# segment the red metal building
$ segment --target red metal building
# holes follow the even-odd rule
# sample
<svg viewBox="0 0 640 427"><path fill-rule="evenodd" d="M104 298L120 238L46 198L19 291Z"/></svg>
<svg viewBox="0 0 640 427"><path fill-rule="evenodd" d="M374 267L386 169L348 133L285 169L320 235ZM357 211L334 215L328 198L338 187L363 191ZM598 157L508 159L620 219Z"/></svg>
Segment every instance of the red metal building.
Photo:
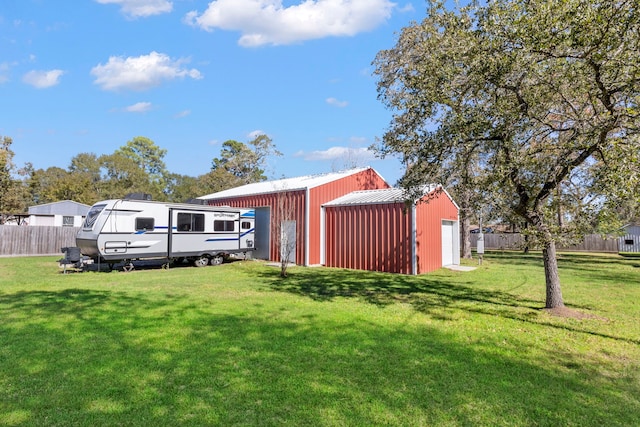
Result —
<svg viewBox="0 0 640 427"><path fill-rule="evenodd" d="M436 270L445 265L460 264L458 207L442 186L431 186L425 190L425 196L409 207L402 189L391 188L373 168L361 168L347 171L250 184L201 197L211 205L256 208L256 258L277 261L281 259L282 241L294 242L288 259L299 265L316 265L407 274L418 274Z"/></svg>
<svg viewBox="0 0 640 427"><path fill-rule="evenodd" d="M340 172L323 174L250 184L201 197L211 205L239 207L252 207L256 209L256 257L276 261L280 260L280 243L285 235L294 241L294 248L290 260L297 264L306 266L321 264L324 238L321 234L322 205L332 200L357 190L385 189L390 187L380 175L372 168L361 168Z"/></svg>
<svg viewBox="0 0 640 427"><path fill-rule="evenodd" d="M460 260L459 247L459 230L458 207L447 192L440 185L427 188L423 197L414 204L407 206L403 190L394 188L378 190L353 192L323 205L323 234L327 237L323 243L325 255L321 262L326 266L407 274L419 274L439 269L443 266L459 264Z"/></svg>

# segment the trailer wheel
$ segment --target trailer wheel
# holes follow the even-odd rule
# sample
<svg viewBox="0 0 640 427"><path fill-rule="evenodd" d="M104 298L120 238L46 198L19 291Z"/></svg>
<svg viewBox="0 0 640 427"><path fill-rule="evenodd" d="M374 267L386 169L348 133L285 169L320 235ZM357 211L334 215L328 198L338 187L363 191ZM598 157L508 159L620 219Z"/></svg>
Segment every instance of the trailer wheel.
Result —
<svg viewBox="0 0 640 427"><path fill-rule="evenodd" d="M224 257L221 255L215 255L215 256L211 258L210 263L212 266L221 265L224 261Z"/></svg>
<svg viewBox="0 0 640 427"><path fill-rule="evenodd" d="M209 263L209 258L205 255L201 255L203 256L196 257L193 261L193 265L196 267L203 267L208 265Z"/></svg>

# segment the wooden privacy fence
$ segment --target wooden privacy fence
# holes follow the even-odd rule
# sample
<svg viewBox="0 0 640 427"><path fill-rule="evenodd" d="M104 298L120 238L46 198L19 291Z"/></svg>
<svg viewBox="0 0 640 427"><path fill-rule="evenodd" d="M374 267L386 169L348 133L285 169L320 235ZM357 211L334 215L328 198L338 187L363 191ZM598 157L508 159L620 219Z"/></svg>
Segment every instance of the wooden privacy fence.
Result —
<svg viewBox="0 0 640 427"><path fill-rule="evenodd" d="M24 226L0 225L0 256L23 255L46 255L59 254L62 256L61 248L64 247L76 246L75 239L79 228L71 227L45 226Z"/></svg>
<svg viewBox="0 0 640 427"><path fill-rule="evenodd" d="M76 246L75 239L79 228L71 227L41 226L18 226L0 225L0 256L25 255L43 255L62 254L61 247ZM600 252L618 252L619 239L614 237L604 239L598 234L586 235L582 244L566 247L559 247L558 250L573 251ZM518 233L500 234L484 234L485 249L490 250L512 249L518 250L523 248L523 236ZM478 234L471 234L471 248L476 248Z"/></svg>
<svg viewBox="0 0 640 427"><path fill-rule="evenodd" d="M612 252L617 253L619 241L617 237L610 237L604 240L600 234L586 235L582 243L577 245L557 247L558 250L569 251L602 252ZM489 234L484 234L484 247L488 250L498 250L511 249L516 250L523 249L524 245L524 238L520 233L499 234L494 232ZM477 234L471 234L471 247L476 249L478 236Z"/></svg>

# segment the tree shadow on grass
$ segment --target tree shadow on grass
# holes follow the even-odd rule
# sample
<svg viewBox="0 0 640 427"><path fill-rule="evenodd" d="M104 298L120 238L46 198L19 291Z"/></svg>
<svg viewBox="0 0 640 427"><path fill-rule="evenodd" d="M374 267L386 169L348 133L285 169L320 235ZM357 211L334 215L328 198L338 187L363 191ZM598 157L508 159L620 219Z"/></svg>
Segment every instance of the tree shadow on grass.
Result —
<svg viewBox="0 0 640 427"><path fill-rule="evenodd" d="M485 260L499 260L500 264L515 265L529 265L542 266L543 262L542 253L538 251L532 251L528 253L524 253L521 251L503 251L491 250L485 252L484 257Z"/></svg>
<svg viewBox="0 0 640 427"><path fill-rule="evenodd" d="M501 313L511 315L519 313L517 317L523 320L537 315L539 301L523 298L505 292L484 290L473 286L473 280L452 282L443 277L425 275L415 276L329 268L297 268L291 270L289 276L285 279L276 278L272 272L266 269L254 271L264 283L268 283L272 289L304 296L317 301L331 301L337 298L356 298L381 307L397 303L411 304L416 310L429 314L440 315L444 309L463 308L491 314Z"/></svg>
<svg viewBox="0 0 640 427"><path fill-rule="evenodd" d="M329 268L297 268L291 270L287 279L278 278L276 273L267 269L254 270L262 283L267 283L273 290L290 293L310 298L316 301L332 301L338 298L353 298L381 307L399 303L410 304L416 311L430 316L435 319L446 320L453 319L458 311L494 316L567 330L640 345L640 339L613 335L598 331L596 327L587 324L583 327L541 315L545 311L543 302L521 297L508 292L484 290L475 286L471 277L466 281L448 280L446 276L433 276L427 275L415 276Z"/></svg>
<svg viewBox="0 0 640 427"><path fill-rule="evenodd" d="M613 284L626 284L634 282L640 286L640 279L637 272L631 269L640 267L640 260L629 259L618 255L604 256L595 256L587 254L572 254L559 254L559 269L570 274L588 274L590 280L595 281Z"/></svg>
<svg viewBox="0 0 640 427"><path fill-rule="evenodd" d="M615 254L607 254L573 253L558 252L558 263L560 269L570 269L575 268L596 271L604 269L610 271L613 269L640 268L640 258L631 258L625 257ZM526 254L518 251L488 251L485 255L485 259L490 260L499 260L500 264L515 265L528 265L543 266L543 261L541 252L535 251Z"/></svg>
<svg viewBox="0 0 640 427"><path fill-rule="evenodd" d="M269 426L292 425L582 425L629 425L640 410L640 388L637 381L604 377L596 370L560 353L553 356L568 369L559 369L542 357L513 357L497 353L491 346L465 345L453 334L432 327L398 328L398 324L355 319L348 325L332 315L296 316L273 312L273 307L239 311L234 314L212 309L211 304L180 296L170 298L118 292L81 289L66 289L58 291L26 291L0 295L0 308L4 317L0 327L2 365L0 369L0 424L19 425L218 425ZM366 275L355 275L350 285L333 290L336 296L369 295L373 283L356 286L358 281L367 280ZM386 284L391 294L408 295L421 289L418 283ZM385 279L376 275L375 281L385 283ZM482 295L494 302L497 296Z"/></svg>

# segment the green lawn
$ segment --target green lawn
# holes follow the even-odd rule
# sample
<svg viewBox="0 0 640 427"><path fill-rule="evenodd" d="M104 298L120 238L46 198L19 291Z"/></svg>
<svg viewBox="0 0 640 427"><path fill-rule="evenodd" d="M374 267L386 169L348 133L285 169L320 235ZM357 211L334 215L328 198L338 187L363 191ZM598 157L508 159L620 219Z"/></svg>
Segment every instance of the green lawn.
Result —
<svg viewBox="0 0 640 427"><path fill-rule="evenodd" d="M130 272L60 274L55 257L0 258L0 426L148 426L171 425L271 426L627 426L640 425L640 259L574 254L561 254L560 273L566 305L590 317L572 318L554 316L542 309L544 305L544 276L540 254L496 253L486 254L483 266L472 272L441 271L417 277L321 268L292 268L287 279L278 278L278 269L256 262L238 262L217 267L138 270Z"/></svg>

